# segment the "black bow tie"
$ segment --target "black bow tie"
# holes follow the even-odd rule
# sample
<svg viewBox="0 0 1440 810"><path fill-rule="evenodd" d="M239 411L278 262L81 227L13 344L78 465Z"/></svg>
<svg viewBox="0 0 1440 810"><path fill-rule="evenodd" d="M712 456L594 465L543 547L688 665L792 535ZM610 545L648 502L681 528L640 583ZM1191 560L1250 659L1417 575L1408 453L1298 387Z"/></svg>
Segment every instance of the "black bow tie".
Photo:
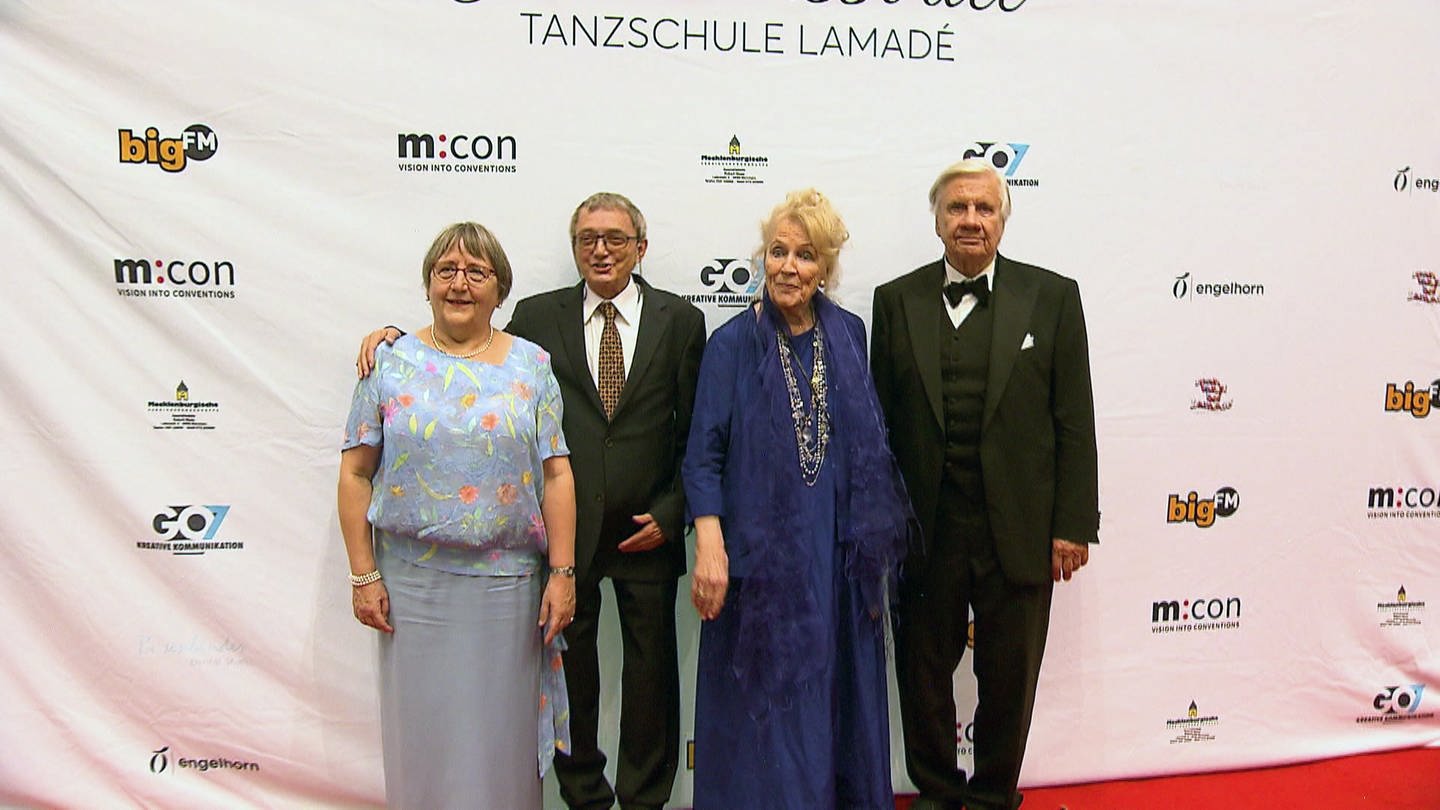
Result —
<svg viewBox="0 0 1440 810"><path fill-rule="evenodd" d="M972 294L976 297L978 306L987 306L990 292L987 277L981 276L972 280L961 282L951 282L946 284L944 288L944 295L951 308L958 306L966 294Z"/></svg>

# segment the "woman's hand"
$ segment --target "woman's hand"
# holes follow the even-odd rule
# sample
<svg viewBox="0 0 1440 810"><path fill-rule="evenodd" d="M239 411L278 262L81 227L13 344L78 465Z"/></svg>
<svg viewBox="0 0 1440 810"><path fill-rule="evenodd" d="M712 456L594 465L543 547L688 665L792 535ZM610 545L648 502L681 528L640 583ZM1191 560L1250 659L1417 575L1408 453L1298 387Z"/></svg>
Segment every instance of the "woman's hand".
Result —
<svg viewBox="0 0 1440 810"><path fill-rule="evenodd" d="M392 346L402 333L394 327L388 326L370 333L362 340L356 362L357 376L364 379L373 370L375 353L379 345L382 341Z"/></svg>
<svg viewBox="0 0 1440 810"><path fill-rule="evenodd" d="M369 584L352 588L352 599L354 615L361 623L387 633L393 633L393 627L388 623L389 606L388 590L381 579Z"/></svg>
<svg viewBox="0 0 1440 810"><path fill-rule="evenodd" d="M728 557L725 551L723 533L717 516L699 516L695 519L696 535L696 560L692 578L692 601L702 620L714 620L722 610L729 584Z"/></svg>
<svg viewBox="0 0 1440 810"><path fill-rule="evenodd" d="M545 628L544 644L548 645L566 627L573 621L576 609L576 589L574 576L551 574L548 579L542 599L538 625Z"/></svg>

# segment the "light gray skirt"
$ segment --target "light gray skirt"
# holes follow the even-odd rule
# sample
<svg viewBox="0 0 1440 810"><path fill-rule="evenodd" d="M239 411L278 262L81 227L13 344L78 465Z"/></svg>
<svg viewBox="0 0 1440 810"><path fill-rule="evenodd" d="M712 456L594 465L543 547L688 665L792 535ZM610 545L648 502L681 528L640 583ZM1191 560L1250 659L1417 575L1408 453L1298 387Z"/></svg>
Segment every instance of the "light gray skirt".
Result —
<svg viewBox="0 0 1440 810"><path fill-rule="evenodd" d="M542 808L542 788L535 748L541 715L542 638L537 622L543 583L542 577L464 576L416 566L379 550L379 564L390 598L390 621L396 632L380 635L379 668L384 769L389 808Z"/></svg>

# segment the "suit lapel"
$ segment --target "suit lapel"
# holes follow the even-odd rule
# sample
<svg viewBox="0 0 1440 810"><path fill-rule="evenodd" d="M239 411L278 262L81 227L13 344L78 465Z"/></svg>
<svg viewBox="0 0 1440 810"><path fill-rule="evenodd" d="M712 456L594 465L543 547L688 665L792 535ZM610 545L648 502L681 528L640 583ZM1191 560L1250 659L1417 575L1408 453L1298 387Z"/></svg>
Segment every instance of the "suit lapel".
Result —
<svg viewBox="0 0 1440 810"><path fill-rule="evenodd" d="M670 325L671 313L668 307L653 290L650 286L637 276L632 276L633 280L641 285L642 301L638 332L632 358L632 363L625 376L625 382L615 409L617 415L623 410L654 357L663 337Z"/></svg>
<svg viewBox="0 0 1440 810"><path fill-rule="evenodd" d="M997 255L994 280L992 341L982 425L982 431L988 426L994 414L1019 354L1037 298L1037 290L1033 277L1024 269Z"/></svg>
<svg viewBox="0 0 1440 810"><path fill-rule="evenodd" d="M575 379L584 381L580 386L595 410L603 414L603 405L590 370L586 354L583 327L583 309L584 281L562 297L559 309L557 326L570 370Z"/></svg>
<svg viewBox="0 0 1440 810"><path fill-rule="evenodd" d="M936 262L926 268L904 292L903 305L908 333L923 386L937 423L943 427L944 423L943 413L940 352L942 319L939 307L945 274L942 262Z"/></svg>

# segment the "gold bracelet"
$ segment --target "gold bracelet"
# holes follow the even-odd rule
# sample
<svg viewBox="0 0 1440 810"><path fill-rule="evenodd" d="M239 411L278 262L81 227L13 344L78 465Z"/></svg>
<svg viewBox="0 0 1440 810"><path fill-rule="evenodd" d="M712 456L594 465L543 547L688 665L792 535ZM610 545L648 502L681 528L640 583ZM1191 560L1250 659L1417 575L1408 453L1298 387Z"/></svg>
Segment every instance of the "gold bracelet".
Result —
<svg viewBox="0 0 1440 810"><path fill-rule="evenodd" d="M550 574L574 578L576 575L576 570L574 565L570 565L566 566L550 566Z"/></svg>

